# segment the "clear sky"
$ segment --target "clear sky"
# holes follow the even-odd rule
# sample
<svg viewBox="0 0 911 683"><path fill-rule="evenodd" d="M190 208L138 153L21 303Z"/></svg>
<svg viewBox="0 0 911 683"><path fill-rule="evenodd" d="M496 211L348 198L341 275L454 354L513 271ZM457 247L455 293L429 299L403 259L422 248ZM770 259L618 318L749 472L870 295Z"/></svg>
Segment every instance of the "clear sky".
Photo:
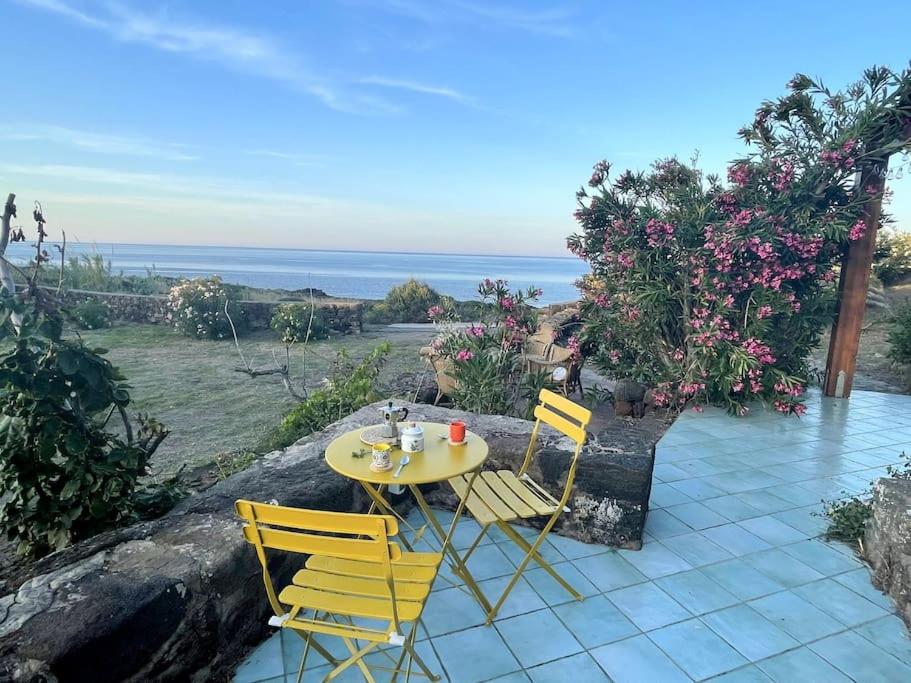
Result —
<svg viewBox="0 0 911 683"><path fill-rule="evenodd" d="M600 157L622 167L643 168L660 156L700 154L702 167L716 172L744 149L735 135L763 99L779 96L796 71L822 76L830 86L842 86L874 63L902 69L911 57L911 1L882 0L873 5L833 0L632 2L565 0L560 3L474 0L142 0L0 0L4 89L0 114L0 192L17 191L21 208L41 199L51 228L64 227L72 240L279 246L349 249L561 255L573 225L574 193ZM891 209L906 228L911 227L911 179L893 182L897 194Z"/></svg>

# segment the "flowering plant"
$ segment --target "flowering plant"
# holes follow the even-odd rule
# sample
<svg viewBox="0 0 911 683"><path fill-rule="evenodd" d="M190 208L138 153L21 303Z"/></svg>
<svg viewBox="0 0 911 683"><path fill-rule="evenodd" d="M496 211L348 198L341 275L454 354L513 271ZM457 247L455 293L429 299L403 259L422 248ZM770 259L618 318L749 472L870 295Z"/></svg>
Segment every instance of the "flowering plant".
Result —
<svg viewBox="0 0 911 683"><path fill-rule="evenodd" d="M233 302L229 301L228 292L220 277L212 276L208 278L197 278L190 280L184 280L170 289L167 302L169 319L176 329L186 336L202 339L222 339L231 336L231 322L239 329L243 322L242 313ZM232 320L226 315L226 305Z"/></svg>
<svg viewBox="0 0 911 683"><path fill-rule="evenodd" d="M878 188L853 185L857 166L881 157L883 149L868 141L880 104L887 101L895 79L885 70L872 70L846 93L833 94L803 75L792 80L788 96L762 105L753 123L739 134L757 150L729 166L726 183L676 159L658 161L647 174L627 171L612 179L608 162L597 163L588 185L577 193L580 206L575 215L582 230L568 239L569 249L591 264L591 273L580 281L587 323L583 342L591 348L595 362L609 377L634 379L651 386L656 405L717 404L742 415L751 399L762 399L782 412L803 413L802 395L808 374L807 358L833 312L835 268L848 243L864 236L863 204Z"/></svg>
<svg viewBox="0 0 911 683"><path fill-rule="evenodd" d="M278 333L283 344L289 345L328 338L330 329L323 311L306 303L290 303L280 305L275 309L270 325L272 329Z"/></svg>

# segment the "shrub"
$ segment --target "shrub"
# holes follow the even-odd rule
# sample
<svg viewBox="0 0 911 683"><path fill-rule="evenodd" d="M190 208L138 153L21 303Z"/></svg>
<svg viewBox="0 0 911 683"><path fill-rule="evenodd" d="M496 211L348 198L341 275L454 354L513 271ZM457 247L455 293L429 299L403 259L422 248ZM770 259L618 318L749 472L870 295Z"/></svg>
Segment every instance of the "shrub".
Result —
<svg viewBox="0 0 911 683"><path fill-rule="evenodd" d="M79 327L88 330L104 328L110 326L110 308L105 302L95 299L88 299L73 307L71 312Z"/></svg>
<svg viewBox="0 0 911 683"><path fill-rule="evenodd" d="M245 320L242 312L235 302L231 301L227 289L218 275L207 278L197 278L190 280L184 280L170 289L167 303L171 322L178 331L186 336L202 339L224 339L232 336L231 321L239 333L245 328ZM226 313L226 305L230 318Z"/></svg>
<svg viewBox="0 0 911 683"><path fill-rule="evenodd" d="M327 322L325 313L319 308L305 303L293 303L279 305L275 310L271 322L271 328L278 333L283 343L287 345L305 342L312 339L323 339L329 336L330 329Z"/></svg>
<svg viewBox="0 0 911 683"><path fill-rule="evenodd" d="M911 275L911 233L888 230L881 230L877 236L877 245L873 270L874 274L886 285L894 284Z"/></svg>
<svg viewBox="0 0 911 683"><path fill-rule="evenodd" d="M60 313L29 298L17 301L2 291L0 335L3 351L0 355L0 500L0 527L21 554L41 555L134 516L138 480L147 470L147 462L167 433L156 421L139 416L137 431L125 412L131 399L122 375L103 356L106 350L88 348L79 341L63 339ZM110 415L121 415L123 426L118 433L106 429ZM22 317L18 329L12 322L12 312Z"/></svg>
<svg viewBox="0 0 911 683"><path fill-rule="evenodd" d="M428 322L427 311L433 306L439 305L443 302L444 298L426 283L417 280L412 278L405 283L394 287L389 291L383 301L373 305L367 314L367 321L373 323L423 323Z"/></svg>
<svg viewBox="0 0 911 683"><path fill-rule="evenodd" d="M258 450L273 450L286 447L301 438L319 430L380 398L375 389L378 375L391 348L388 342L382 342L368 356L358 363L353 362L345 350L340 350L337 354L330 377L325 380L323 386L311 392L307 399L295 406L285 417L278 428L265 439Z"/></svg>
<svg viewBox="0 0 911 683"><path fill-rule="evenodd" d="M751 400L761 399L783 412L803 413L802 394L808 375L808 357L832 315L835 268L846 246L864 235L863 206L874 187L854 188L857 166L884 153L864 140L895 105L894 89L898 78L885 70L873 69L847 93L832 94L805 76L794 77L788 97L762 104L753 123L739 134L758 151L730 165L727 184L675 159L658 161L648 173L627 171L613 178L607 162L597 164L587 186L578 192L580 233L569 238L569 248L591 264L591 272L580 284L585 300L585 342L600 369L612 379L631 378L653 388L656 404L675 405L712 403L742 415Z"/></svg>
<svg viewBox="0 0 911 683"><path fill-rule="evenodd" d="M891 345L888 355L891 359L899 363L906 364L911 364L911 303L907 303L898 309L897 313L893 319L891 328L888 334L888 340Z"/></svg>

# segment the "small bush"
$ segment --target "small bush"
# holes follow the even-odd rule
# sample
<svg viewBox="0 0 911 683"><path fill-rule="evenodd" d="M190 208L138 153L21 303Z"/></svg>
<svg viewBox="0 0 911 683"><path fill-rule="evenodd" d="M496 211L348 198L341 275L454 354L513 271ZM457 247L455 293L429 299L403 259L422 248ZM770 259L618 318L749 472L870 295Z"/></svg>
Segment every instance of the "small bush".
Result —
<svg viewBox="0 0 911 683"><path fill-rule="evenodd" d="M892 326L889 332L888 337L891 347L888 354L889 358L899 363L906 364L911 364L911 304L904 304L897 312L892 322Z"/></svg>
<svg viewBox="0 0 911 683"><path fill-rule="evenodd" d="M73 307L72 314L80 328L88 330L99 329L110 326L110 308L105 302L95 299L89 299Z"/></svg>
<svg viewBox="0 0 911 683"><path fill-rule="evenodd" d="M412 279L406 283L393 287L387 294L384 300L374 305L368 312L366 317L368 322L375 323L424 323L429 321L427 312L431 307L440 305L443 299L449 297L443 297L426 283Z"/></svg>
<svg viewBox="0 0 911 683"><path fill-rule="evenodd" d="M287 345L304 342L315 339L323 339L329 336L330 329L327 322L325 313L319 308L313 308L310 304L302 303L294 303L290 304L282 304L275 309L270 327L278 333L283 343Z"/></svg>
<svg viewBox="0 0 911 683"><path fill-rule="evenodd" d="M170 313L170 319L176 330L186 336L201 339L223 339L232 337L231 320L239 334L246 326L243 313L234 301L230 300L228 291L219 276L207 277L183 281L171 288L168 295L168 306ZM230 316L230 322L226 313L226 306Z"/></svg>
<svg viewBox="0 0 911 683"><path fill-rule="evenodd" d="M888 230L881 230L877 237L877 244L873 269L874 274L886 285L894 284L911 275L911 233Z"/></svg>
<svg viewBox="0 0 911 683"><path fill-rule="evenodd" d="M829 519L830 524L825 533L826 538L830 540L838 540L849 543L856 543L863 536L867 522L872 515L872 509L869 501L858 497L834 502L827 505L824 512Z"/></svg>

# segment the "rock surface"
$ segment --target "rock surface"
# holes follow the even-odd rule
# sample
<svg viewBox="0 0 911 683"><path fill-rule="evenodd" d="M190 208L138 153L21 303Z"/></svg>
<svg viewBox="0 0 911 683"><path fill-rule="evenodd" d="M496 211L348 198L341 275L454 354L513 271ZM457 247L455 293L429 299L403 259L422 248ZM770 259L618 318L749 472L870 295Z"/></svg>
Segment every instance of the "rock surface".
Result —
<svg viewBox="0 0 911 683"><path fill-rule="evenodd" d="M322 457L326 444L349 429L377 422L376 406L369 406L284 450L270 454L247 469L186 500L163 518L100 535L36 562L13 593L0 597L0 680L57 681L225 681L248 650L266 636L269 610L264 594L260 568L253 552L243 541L233 511L234 500L241 497L295 506L337 510L363 510L367 503L361 490L328 469ZM640 548L650 486L654 448L644 433L618 425L616 429L595 435L581 458L570 513L564 516L559 532L584 540ZM516 467L522 460L532 424L503 416L474 415L432 406L409 404L413 418L444 422L459 417L489 442L489 467ZM544 436L533 474L555 494L561 490L571 455L571 442L554 434ZM272 569L279 583L298 563L278 556ZM451 495L437 493L437 500L452 503Z"/></svg>
<svg viewBox="0 0 911 683"><path fill-rule="evenodd" d="M873 515L867 526L864 538L864 553L874 570L873 583L890 595L895 600L899 613L911 629L911 479L883 478L875 482L872 501Z"/></svg>

